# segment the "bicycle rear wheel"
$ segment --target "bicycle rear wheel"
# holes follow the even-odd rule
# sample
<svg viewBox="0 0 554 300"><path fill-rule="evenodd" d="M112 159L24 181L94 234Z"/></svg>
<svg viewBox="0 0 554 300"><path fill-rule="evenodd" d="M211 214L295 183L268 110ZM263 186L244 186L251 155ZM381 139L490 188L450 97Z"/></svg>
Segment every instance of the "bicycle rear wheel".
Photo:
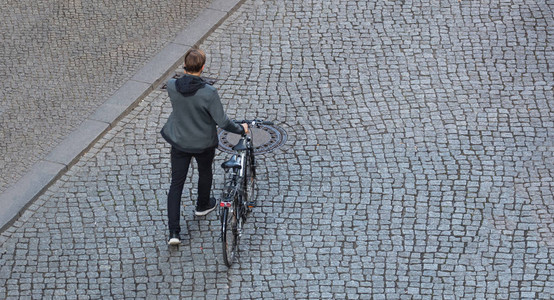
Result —
<svg viewBox="0 0 554 300"><path fill-rule="evenodd" d="M225 265L229 267L233 264L234 260L238 251L239 235L239 225L238 211L235 206L236 202L235 200L231 206L232 207L225 207L222 214L221 218L222 224L222 230L221 235L223 255Z"/></svg>

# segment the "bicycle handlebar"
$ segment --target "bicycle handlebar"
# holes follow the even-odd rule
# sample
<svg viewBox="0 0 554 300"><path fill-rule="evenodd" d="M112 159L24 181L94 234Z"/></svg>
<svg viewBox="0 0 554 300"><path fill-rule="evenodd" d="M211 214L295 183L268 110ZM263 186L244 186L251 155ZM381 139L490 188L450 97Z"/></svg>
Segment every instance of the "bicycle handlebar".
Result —
<svg viewBox="0 0 554 300"><path fill-rule="evenodd" d="M249 127L254 126L258 124L267 125L273 125L274 123L270 121L268 121L257 119L248 120L244 119L246 120L234 120L232 121L238 124L242 124L244 123L248 124Z"/></svg>

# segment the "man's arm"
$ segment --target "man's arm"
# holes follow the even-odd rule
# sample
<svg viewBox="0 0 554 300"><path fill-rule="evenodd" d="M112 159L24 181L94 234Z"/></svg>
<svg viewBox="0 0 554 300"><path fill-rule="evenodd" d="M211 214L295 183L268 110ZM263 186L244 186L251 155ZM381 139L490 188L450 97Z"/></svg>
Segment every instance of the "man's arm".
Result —
<svg viewBox="0 0 554 300"><path fill-rule="evenodd" d="M219 96L216 90L213 91L214 95L209 107L209 111L212 117L219 127L226 131L238 134L246 133L248 128L246 124L239 125L229 119L224 110Z"/></svg>

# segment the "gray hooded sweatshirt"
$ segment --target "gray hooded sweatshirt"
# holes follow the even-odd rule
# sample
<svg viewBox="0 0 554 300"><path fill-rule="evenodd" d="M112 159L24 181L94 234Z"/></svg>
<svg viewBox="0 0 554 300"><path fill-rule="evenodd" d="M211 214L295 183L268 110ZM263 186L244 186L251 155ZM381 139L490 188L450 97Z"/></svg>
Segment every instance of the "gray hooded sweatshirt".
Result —
<svg viewBox="0 0 554 300"><path fill-rule="evenodd" d="M170 79L167 84L167 89L171 102L173 110L161 131L162 135L166 141L179 150L190 153L200 153L207 149L218 146L217 126L227 131L239 134L244 132L243 128L229 119L224 110L219 96L216 89L205 82L202 78L188 74L178 79Z"/></svg>

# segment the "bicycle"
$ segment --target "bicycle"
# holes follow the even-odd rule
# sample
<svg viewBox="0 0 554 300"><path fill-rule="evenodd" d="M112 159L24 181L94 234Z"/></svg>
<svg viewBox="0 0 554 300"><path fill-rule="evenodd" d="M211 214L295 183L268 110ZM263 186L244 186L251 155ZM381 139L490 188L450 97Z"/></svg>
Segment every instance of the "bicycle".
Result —
<svg viewBox="0 0 554 300"><path fill-rule="evenodd" d="M243 134L237 144L232 148L235 153L231 157L221 165L225 172L225 187L224 196L220 203L221 229L221 235L224 263L230 268L238 253L238 247L242 233L243 224L246 220L248 214L252 209L255 204L256 198L256 166L254 154L253 138L252 131L249 130L251 135ZM263 125L273 125L272 122L260 120L244 120L233 122L238 123L244 123L248 124L249 129Z"/></svg>

